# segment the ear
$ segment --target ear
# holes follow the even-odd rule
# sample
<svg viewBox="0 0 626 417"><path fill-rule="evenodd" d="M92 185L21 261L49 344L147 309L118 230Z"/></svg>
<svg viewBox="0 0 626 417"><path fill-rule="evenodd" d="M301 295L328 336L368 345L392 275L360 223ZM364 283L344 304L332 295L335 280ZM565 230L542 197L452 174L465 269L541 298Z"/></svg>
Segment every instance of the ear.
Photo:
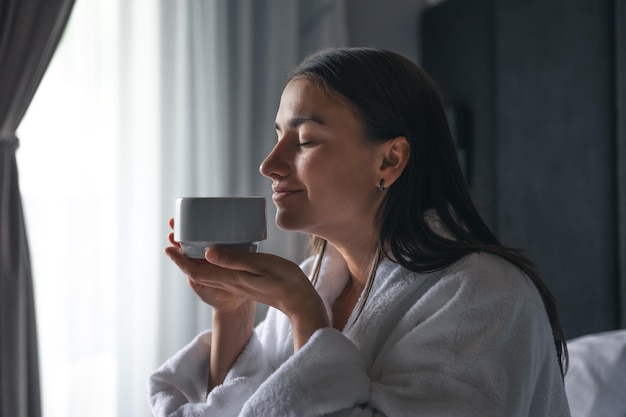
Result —
<svg viewBox="0 0 626 417"><path fill-rule="evenodd" d="M384 186L387 187L391 186L400 176L404 170L410 158L410 144L405 136L398 136L380 145L380 158L381 162L379 168L379 175L380 179L384 180Z"/></svg>

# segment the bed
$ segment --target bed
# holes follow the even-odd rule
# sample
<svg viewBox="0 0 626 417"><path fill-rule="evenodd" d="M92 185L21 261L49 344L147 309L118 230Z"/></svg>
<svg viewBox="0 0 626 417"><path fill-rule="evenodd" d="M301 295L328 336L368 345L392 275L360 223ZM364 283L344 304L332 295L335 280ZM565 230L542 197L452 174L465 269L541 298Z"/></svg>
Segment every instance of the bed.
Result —
<svg viewBox="0 0 626 417"><path fill-rule="evenodd" d="M626 417L626 329L618 330L582 336L568 341L569 359L569 369L565 377L565 385L572 417Z"/></svg>

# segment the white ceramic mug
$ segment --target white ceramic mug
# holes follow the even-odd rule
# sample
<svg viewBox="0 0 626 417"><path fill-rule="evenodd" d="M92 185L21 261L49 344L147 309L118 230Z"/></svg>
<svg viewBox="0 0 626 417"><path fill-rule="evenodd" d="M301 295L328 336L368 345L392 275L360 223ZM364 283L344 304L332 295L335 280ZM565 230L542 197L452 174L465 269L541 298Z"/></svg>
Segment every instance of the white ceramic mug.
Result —
<svg viewBox="0 0 626 417"><path fill-rule="evenodd" d="M176 204L174 222L174 240L180 244L184 254L190 258L204 259L207 248L217 246L226 246L248 252L256 252L261 241L266 239L266 202L264 197L182 197L176 199Z"/></svg>

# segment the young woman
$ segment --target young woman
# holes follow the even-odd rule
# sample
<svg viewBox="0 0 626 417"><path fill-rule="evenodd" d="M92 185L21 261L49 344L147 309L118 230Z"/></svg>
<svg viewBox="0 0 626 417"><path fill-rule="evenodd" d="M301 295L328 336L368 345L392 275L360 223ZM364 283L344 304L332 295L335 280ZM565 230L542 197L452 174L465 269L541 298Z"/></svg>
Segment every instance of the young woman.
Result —
<svg viewBox="0 0 626 417"><path fill-rule="evenodd" d="M308 58L289 75L276 118L277 144L261 165L261 173L272 180L277 223L282 229L311 234L313 255L300 266L274 255L237 253L222 249L206 251L206 263L193 262L181 254L171 235L167 254L187 276L190 284L199 297L214 308L212 330L202 333L150 377L151 405L156 416L464 416L570 416L562 380L567 354L553 299L531 263L519 251L502 246L481 219L470 198L459 164L438 91L420 67L396 53L366 48L327 49ZM271 306L264 321L253 329L256 301Z"/></svg>

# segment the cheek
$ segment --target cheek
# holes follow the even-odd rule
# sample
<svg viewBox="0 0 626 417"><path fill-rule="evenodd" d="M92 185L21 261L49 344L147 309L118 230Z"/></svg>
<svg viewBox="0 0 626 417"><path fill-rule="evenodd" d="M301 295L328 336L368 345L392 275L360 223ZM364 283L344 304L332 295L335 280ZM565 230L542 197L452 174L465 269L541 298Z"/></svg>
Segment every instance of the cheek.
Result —
<svg viewBox="0 0 626 417"><path fill-rule="evenodd" d="M303 159L299 168L307 178L303 178L307 185L309 199L320 209L348 210L352 205L355 209L368 207L375 199L377 182L373 175L373 170L369 169L367 159L346 158L317 158L312 156L307 159Z"/></svg>

